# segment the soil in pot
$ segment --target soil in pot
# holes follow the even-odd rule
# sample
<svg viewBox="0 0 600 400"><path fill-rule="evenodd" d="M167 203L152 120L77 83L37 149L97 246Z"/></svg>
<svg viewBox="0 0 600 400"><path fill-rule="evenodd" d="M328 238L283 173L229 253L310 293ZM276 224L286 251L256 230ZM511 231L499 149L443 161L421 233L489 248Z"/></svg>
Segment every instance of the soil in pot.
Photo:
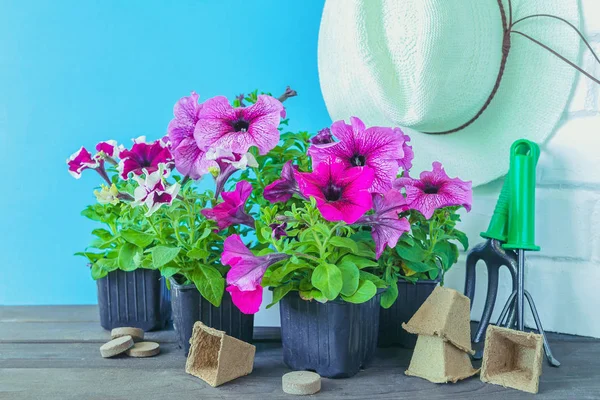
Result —
<svg viewBox="0 0 600 400"><path fill-rule="evenodd" d="M135 327L147 331L163 329L171 317L170 291L166 288L166 283L159 270L139 269L127 272L119 270L112 271L105 277L97 280L98 298L101 325L104 329L111 330L118 327Z"/></svg>
<svg viewBox="0 0 600 400"><path fill-rule="evenodd" d="M321 376L329 378L345 378L353 376L362 368L366 367L376 350L380 307L380 293L364 304L353 304L337 300L324 303L302 300L297 292L290 292L280 302L281 330L284 362L293 370L308 370L317 372Z"/></svg>
<svg viewBox="0 0 600 400"><path fill-rule="evenodd" d="M378 347L384 347L399 346L407 348L414 349L417 339L417 335L410 334L403 329L401 325L409 320L433 291L438 284L440 280L428 280L418 281L414 284L403 280L398 280L398 298L389 309L381 309L379 323L379 332Z"/></svg>
<svg viewBox="0 0 600 400"><path fill-rule="evenodd" d="M243 314L233 303L228 293L224 294L220 307L216 307L202 297L194 284L180 285L174 278L170 279L174 327L180 348L184 349L187 356L190 346L189 340L192 334L194 323L200 321L207 326L224 332L228 335L249 343L252 342L254 323L254 315Z"/></svg>

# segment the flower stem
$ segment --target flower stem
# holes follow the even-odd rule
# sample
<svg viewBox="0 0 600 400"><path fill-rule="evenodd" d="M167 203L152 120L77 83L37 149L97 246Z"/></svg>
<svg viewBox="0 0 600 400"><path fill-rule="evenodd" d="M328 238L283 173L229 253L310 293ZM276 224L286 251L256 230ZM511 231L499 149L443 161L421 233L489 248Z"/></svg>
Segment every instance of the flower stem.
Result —
<svg viewBox="0 0 600 400"><path fill-rule="evenodd" d="M101 163L100 162L101 165L94 169L98 172L98 173L105 181L109 186L109 188L112 184L105 169L103 164Z"/></svg>

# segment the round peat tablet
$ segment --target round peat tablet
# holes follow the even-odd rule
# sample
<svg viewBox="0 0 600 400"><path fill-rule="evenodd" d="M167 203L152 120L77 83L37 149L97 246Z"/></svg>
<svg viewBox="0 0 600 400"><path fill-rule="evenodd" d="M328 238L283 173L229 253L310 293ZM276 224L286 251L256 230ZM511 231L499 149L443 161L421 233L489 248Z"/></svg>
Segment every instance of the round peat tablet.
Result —
<svg viewBox="0 0 600 400"><path fill-rule="evenodd" d="M160 351L160 347L158 343L152 342L139 342L134 344L134 346L127 350L126 354L131 357L141 358L144 357L149 357L157 355Z"/></svg>
<svg viewBox="0 0 600 400"><path fill-rule="evenodd" d="M131 327L120 327L112 329L111 334L112 339L116 339L116 338L128 335L132 337L134 341L140 341L144 339L144 332L142 329Z"/></svg>
<svg viewBox="0 0 600 400"><path fill-rule="evenodd" d="M321 388L321 379L320 375L314 372L306 371L295 371L283 375L282 380L282 388L285 393L296 395L310 395L319 392Z"/></svg>
<svg viewBox="0 0 600 400"><path fill-rule="evenodd" d="M135 345L131 336L127 335L112 340L106 343L100 347L100 350L102 357L106 358L115 356L122 353L126 351Z"/></svg>

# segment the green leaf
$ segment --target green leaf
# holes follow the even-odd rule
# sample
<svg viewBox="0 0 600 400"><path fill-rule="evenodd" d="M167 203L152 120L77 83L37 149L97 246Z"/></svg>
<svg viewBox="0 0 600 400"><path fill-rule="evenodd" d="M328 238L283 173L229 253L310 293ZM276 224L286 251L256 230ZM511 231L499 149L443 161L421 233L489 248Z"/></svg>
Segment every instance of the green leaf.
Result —
<svg viewBox="0 0 600 400"><path fill-rule="evenodd" d="M342 274L339 268L333 264L323 263L317 266L313 272L311 280L314 287L320 290L323 295L329 300L333 300L337 298L343 286L342 278Z"/></svg>
<svg viewBox="0 0 600 400"><path fill-rule="evenodd" d="M299 291L299 294L302 299L307 301L314 300L319 301L317 302L323 303L327 302L328 299L317 289L312 289L308 291Z"/></svg>
<svg viewBox="0 0 600 400"><path fill-rule="evenodd" d="M297 264L287 263L282 267L278 268L274 270L270 276L270 280L278 283L282 281L287 275L294 271L301 269L308 268L307 264Z"/></svg>
<svg viewBox="0 0 600 400"><path fill-rule="evenodd" d="M329 243L337 247L340 247L349 249L352 253L357 254L359 251L358 247L355 241L349 238L335 236L330 238Z"/></svg>
<svg viewBox="0 0 600 400"><path fill-rule="evenodd" d="M78 252L73 254L77 256L82 256L87 258L91 263L93 263L104 257L104 253L83 252L82 252Z"/></svg>
<svg viewBox="0 0 600 400"><path fill-rule="evenodd" d="M120 269L124 271L133 271L138 267L141 260L142 249L134 244L129 243L125 243L121 248L119 252L118 259L118 264Z"/></svg>
<svg viewBox="0 0 600 400"><path fill-rule="evenodd" d="M197 239L196 243L197 243L205 239L209 236L212 231L211 229L207 228L205 228L201 236Z"/></svg>
<svg viewBox="0 0 600 400"><path fill-rule="evenodd" d="M402 242L399 242L395 248L398 255L404 260L417 262L421 262L425 258L426 254L424 250L420 246L416 245L412 246L409 246Z"/></svg>
<svg viewBox="0 0 600 400"><path fill-rule="evenodd" d="M441 241L435 244L434 253L440 260L445 271L449 269L453 264L457 262L458 258L458 247L453 243L446 241Z"/></svg>
<svg viewBox="0 0 600 400"><path fill-rule="evenodd" d="M452 233L455 238L460 242L463 247L464 251L467 251L469 246L469 241L467 236L464 232L456 230L455 229Z"/></svg>
<svg viewBox="0 0 600 400"><path fill-rule="evenodd" d="M190 277L202 296L212 304L217 307L220 306L224 291L225 284L225 280L215 267L201 264L199 267L194 270Z"/></svg>
<svg viewBox="0 0 600 400"><path fill-rule="evenodd" d="M103 222L103 216L99 214L90 206L89 206L81 212L81 215L89 219L94 221Z"/></svg>
<svg viewBox="0 0 600 400"><path fill-rule="evenodd" d="M180 248L163 246L157 246L153 248L152 247L151 251L153 263L154 268L157 269L168 263L173 260L177 256L180 251Z"/></svg>
<svg viewBox="0 0 600 400"><path fill-rule="evenodd" d="M389 284L389 286L387 290L383 293L381 300L381 306L386 309L390 308L394 303L396 300L398 296L398 285L394 282Z"/></svg>
<svg viewBox="0 0 600 400"><path fill-rule="evenodd" d="M340 291L341 295L350 296L357 291L359 283L359 270L357 266L352 262L346 259L338 265L338 267L342 274L342 288Z"/></svg>
<svg viewBox="0 0 600 400"><path fill-rule="evenodd" d="M357 256L351 254L347 254L349 255L344 256L343 260L347 260L353 263L360 269L366 268L369 267L375 267L379 266L378 262L371 259Z"/></svg>
<svg viewBox="0 0 600 400"><path fill-rule="evenodd" d="M165 266L159 268L161 275L167 279L171 277L179 272L181 268L174 266L165 265Z"/></svg>
<svg viewBox="0 0 600 400"><path fill-rule="evenodd" d="M268 305L266 307L267 309L278 303L281 299L293 289L293 285L292 282L287 283L287 284L274 288L273 293L273 297L272 302Z"/></svg>
<svg viewBox="0 0 600 400"><path fill-rule="evenodd" d="M154 239L154 235L142 232L132 229L125 229L120 232L122 238L126 241L139 247L144 248L151 244Z"/></svg>
<svg viewBox="0 0 600 400"><path fill-rule="evenodd" d="M92 234L96 236L102 240L103 242L110 241L113 237L112 233L105 229L101 228L97 229L93 229Z"/></svg>
<svg viewBox="0 0 600 400"><path fill-rule="evenodd" d="M374 283L377 288L387 288L388 285L386 281L373 274L366 272L361 270L359 275L361 280L368 280Z"/></svg>
<svg viewBox="0 0 600 400"><path fill-rule="evenodd" d="M108 274L108 271L104 269L97 265L97 263L92 266L91 271L91 275L94 280L96 280L100 279L104 277Z"/></svg>
<svg viewBox="0 0 600 400"><path fill-rule="evenodd" d="M110 272L115 270L119 268L118 259L116 258L102 258L97 261L94 265L102 269L107 272Z"/></svg>
<svg viewBox="0 0 600 400"><path fill-rule="evenodd" d="M377 292L377 288L373 282L369 280L361 280L358 288L355 293L351 296L342 296L343 300L348 301L346 302L354 303L358 304L363 303L369 300L375 296Z"/></svg>
<svg viewBox="0 0 600 400"><path fill-rule="evenodd" d="M427 264L422 262L416 262L408 260L404 260L404 263L408 269L418 273L423 272L427 272L432 270L437 269L435 263L431 264Z"/></svg>
<svg viewBox="0 0 600 400"><path fill-rule="evenodd" d="M208 257L210 253L206 250L198 248L193 248L195 249L192 249L186 253L187 257L188 257L193 260L203 260L207 257Z"/></svg>

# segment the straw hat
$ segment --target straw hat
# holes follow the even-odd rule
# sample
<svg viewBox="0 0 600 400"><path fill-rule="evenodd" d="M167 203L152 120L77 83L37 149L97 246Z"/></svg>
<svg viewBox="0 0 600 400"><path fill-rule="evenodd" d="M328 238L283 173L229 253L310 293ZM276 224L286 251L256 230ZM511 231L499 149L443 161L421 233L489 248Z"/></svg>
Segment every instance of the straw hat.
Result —
<svg viewBox="0 0 600 400"><path fill-rule="evenodd" d="M503 15L507 23L535 14L551 14L563 18L579 29L581 20L578 0L513 0L509 7L509 0L326 0L319 35L318 59L321 87L328 110L333 120L358 116L368 125L401 126L411 138L415 154L413 171L430 170L432 161L440 160L450 176L458 176L479 185L504 175L509 169L509 148L519 137L541 143L551 135L570 98L577 70L519 33L504 35ZM582 46L578 34L565 23L552 18L536 17L518 22L513 28L543 43L575 63L579 61ZM479 113L478 117L467 126L447 134L430 134L422 133L452 131L468 123ZM503 61L503 46L508 57ZM491 96L498 81L497 91Z"/></svg>

